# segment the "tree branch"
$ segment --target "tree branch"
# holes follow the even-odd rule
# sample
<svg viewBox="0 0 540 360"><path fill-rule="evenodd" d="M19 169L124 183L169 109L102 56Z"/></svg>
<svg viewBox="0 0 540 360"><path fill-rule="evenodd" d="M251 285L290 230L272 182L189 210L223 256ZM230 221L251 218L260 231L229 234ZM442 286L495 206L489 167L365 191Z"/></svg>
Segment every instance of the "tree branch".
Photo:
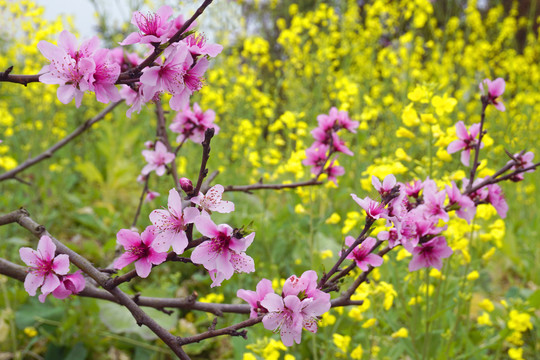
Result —
<svg viewBox="0 0 540 360"><path fill-rule="evenodd" d="M8 179L15 178L18 173L48 158L52 157L54 153L60 149L101 120L118 105L123 101L119 101L111 104L94 117L86 121L78 127L71 133L62 139L54 145L39 155L33 158L27 160L15 168L0 175L0 181Z"/></svg>

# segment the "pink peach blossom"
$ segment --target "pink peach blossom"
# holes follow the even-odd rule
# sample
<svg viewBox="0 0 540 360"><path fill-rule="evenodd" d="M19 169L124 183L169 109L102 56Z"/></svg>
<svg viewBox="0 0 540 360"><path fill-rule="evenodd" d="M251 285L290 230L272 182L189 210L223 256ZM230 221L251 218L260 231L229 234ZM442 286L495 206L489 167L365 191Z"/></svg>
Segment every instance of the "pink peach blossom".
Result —
<svg viewBox="0 0 540 360"><path fill-rule="evenodd" d="M35 296L37 288L41 287L41 292L45 297L56 289L60 284L59 276L68 274L70 264L68 255L62 254L55 256L56 247L52 240L49 236L45 235L40 238L38 244L37 251L25 246L19 250L20 257L29 267L27 275L23 286L30 296Z"/></svg>
<svg viewBox="0 0 540 360"><path fill-rule="evenodd" d="M182 210L182 202L177 190L173 188L169 191L168 204L168 210L162 210L160 209L152 211L149 217L156 230L156 237L154 243L154 248L160 252L167 252L172 245L174 253L180 254L183 253L188 244L188 240L185 232L187 225L193 223L196 217L200 215L200 211L193 207L187 207Z"/></svg>
<svg viewBox="0 0 540 360"><path fill-rule="evenodd" d="M442 258L447 258L452 255L453 251L447 244L445 238L441 236L438 236L429 241L414 248L412 253L413 257L409 264L409 271L415 271L421 268L426 268L431 266L439 270L442 268Z"/></svg>
<svg viewBox="0 0 540 360"><path fill-rule="evenodd" d="M115 260L113 265L115 269L122 269L134 261L137 275L145 279L149 274L152 268L152 265L158 265L164 262L167 257L167 253L156 250L155 245L155 238L156 230L154 226L149 226L139 235L137 232L125 229L121 229L117 234L117 241L127 251Z"/></svg>
<svg viewBox="0 0 540 360"><path fill-rule="evenodd" d="M204 195L200 192L196 197L191 198L191 202L201 207L205 211L210 214L213 210L220 213L228 213L234 211L235 207L233 202L229 201L222 200L222 196L224 189L222 185L218 184L208 190Z"/></svg>
<svg viewBox="0 0 540 360"><path fill-rule="evenodd" d="M229 280L235 272L242 272L247 273L255 271L254 262L252 258L244 253L254 240L255 232L241 238L233 235L233 230L229 225L225 224L216 225L206 213L196 218L194 223L199 232L210 239L197 246L193 251L191 255L191 259L194 263L203 265L209 272L210 276L213 281L211 287L220 286L223 280Z"/></svg>
<svg viewBox="0 0 540 360"><path fill-rule="evenodd" d="M266 308L262 307L261 303L268 294L274 293L271 281L267 279L263 279L259 281L256 287L256 291L240 289L237 292L237 297L238 297L248 302L251 308L250 313L250 318L257 318L258 314L267 312Z"/></svg>
<svg viewBox="0 0 540 360"><path fill-rule="evenodd" d="M155 171L158 176L164 175L166 169L165 165L171 163L175 158L175 154L168 152L166 147L161 141L157 141L155 146L155 150L143 150L142 153L148 163L142 170L141 173L144 175L148 175L151 171Z"/></svg>
<svg viewBox="0 0 540 360"><path fill-rule="evenodd" d="M469 128L470 134L467 130L462 120L456 123L456 133L459 139L454 141L448 145L447 151L450 155L460 150L463 150L461 154L461 161L465 166L469 166L470 155L470 151L476 148L478 141L477 137L478 137L480 130L480 124L474 124ZM483 148L484 144L480 143L480 148Z"/></svg>
<svg viewBox="0 0 540 360"><path fill-rule="evenodd" d="M484 79L479 85L481 92L484 93L487 91L488 101L495 106L498 110L503 112L505 111L505 107L501 100L497 99L504 93L505 89L505 82L503 78L498 78L493 81L489 79ZM484 88L484 84L488 88L486 89Z"/></svg>
<svg viewBox="0 0 540 360"><path fill-rule="evenodd" d="M354 260L358 267L363 271L368 271L368 265L375 267L382 265L383 261L382 257L376 254L371 253L377 241L376 238L368 237L358 246L345 258L349 259ZM355 241L355 238L351 236L346 236L345 243L348 247L352 246Z"/></svg>

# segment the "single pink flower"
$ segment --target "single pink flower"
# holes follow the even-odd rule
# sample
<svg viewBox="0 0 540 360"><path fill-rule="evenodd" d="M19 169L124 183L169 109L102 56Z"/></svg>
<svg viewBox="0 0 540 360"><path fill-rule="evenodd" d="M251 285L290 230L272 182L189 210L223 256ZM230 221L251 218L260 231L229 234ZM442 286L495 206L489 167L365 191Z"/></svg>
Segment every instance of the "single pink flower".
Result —
<svg viewBox="0 0 540 360"><path fill-rule="evenodd" d="M149 101L154 97L156 93L165 92L173 94L173 98L178 94L183 94L185 87L184 80L184 76L191 66L193 62L192 58L185 44L179 43L178 45L168 47L164 52L165 60L162 65L149 67L143 69L143 73L140 78L140 82L145 86L145 101ZM183 107L172 106L177 104L171 99L169 103L174 110L179 110Z"/></svg>
<svg viewBox="0 0 540 360"><path fill-rule="evenodd" d="M337 176L341 176L344 175L345 171L344 167L336 165L335 164L335 159L330 162L330 163L326 168L324 171L328 176L328 180L333 182L336 186L338 185L337 180ZM313 170L312 168L312 172L313 174Z"/></svg>
<svg viewBox="0 0 540 360"><path fill-rule="evenodd" d="M117 242L125 248L126 252L116 259L113 264L115 269L121 269L133 262L135 262L135 268L138 276L145 279L149 274L153 265L158 265L164 262L167 257L167 253L158 251L155 248L155 238L156 230L154 226L149 226L139 235L137 232L125 229L121 229L117 234Z"/></svg>
<svg viewBox="0 0 540 360"><path fill-rule="evenodd" d="M203 112L198 104L194 103L192 111L189 106L178 112L169 128L174 132L180 134L176 140L179 144L186 139L189 139L196 143L202 144L205 136L205 131L209 128L214 128L214 134L218 134L220 129L214 122L215 118L215 112L210 109Z"/></svg>
<svg viewBox="0 0 540 360"><path fill-rule="evenodd" d="M223 224L217 225L210 219L209 215L205 214L196 218L194 223L199 232L210 239L197 246L193 251L191 255L191 260L197 264L201 264L208 270L213 282L211 287L220 286L223 280L229 280L235 272L243 272L247 273L255 271L254 262L252 258L244 253L254 240L255 233L252 233L242 238L239 238L233 235L233 230L229 225Z"/></svg>
<svg viewBox="0 0 540 360"><path fill-rule="evenodd" d="M222 185L218 184L208 190L204 195L200 192L196 197L191 198L191 202L201 207L205 211L210 214L213 210L220 213L229 213L235 210L234 203L230 201L226 201L222 200L222 196L224 189Z"/></svg>
<svg viewBox="0 0 540 360"><path fill-rule="evenodd" d="M301 339L301 334L303 326L303 318L301 314L301 301L297 296L291 295L287 296L284 298L276 294L268 294L261 303L262 306L268 310L268 314L264 316L262 320L264 327L268 330L279 332L283 343L286 346L292 346L295 342L300 345Z"/></svg>
<svg viewBox="0 0 540 360"><path fill-rule="evenodd" d="M462 120L456 123L456 133L459 139L454 141L448 145L447 151L450 155L460 150L464 150L461 154L461 161L465 166L469 166L470 155L470 151L476 148L478 141L477 137L478 137L480 130L480 124L474 124L469 128L470 134L467 130ZM480 148L483 148L484 144L480 143Z"/></svg>
<svg viewBox="0 0 540 360"><path fill-rule="evenodd" d="M157 140L154 151L150 150L143 150L142 153L148 163L142 170L141 173L144 175L148 175L151 171L155 171L158 176L164 175L166 169L165 165L171 163L175 158L175 154L168 152L166 146L161 142Z"/></svg>
<svg viewBox="0 0 540 360"><path fill-rule="evenodd" d="M307 298L300 300L296 295L289 295L282 297L276 294L269 293L260 304L269 311L264 317L262 321L265 328L268 330L279 331L284 346L291 346L295 343L300 344L301 338L302 328L306 328L306 330L313 332L317 332L317 318L329 310L331 305L329 301L321 299L315 300L312 298Z"/></svg>
<svg viewBox="0 0 540 360"><path fill-rule="evenodd" d="M350 156L352 156L355 154L346 146L344 141L340 139L337 133L333 132L332 135L332 145L335 150L335 151L343 153Z"/></svg>
<svg viewBox="0 0 540 360"><path fill-rule="evenodd" d="M59 275L60 284L52 293L53 297L60 299L64 299L68 297L73 294L77 294L82 291L85 287L85 280L80 270L77 270L75 273L66 275ZM38 298L40 302L44 303L48 294L41 294Z"/></svg>
<svg viewBox="0 0 540 360"><path fill-rule="evenodd" d="M367 215L373 219L386 218L387 212L383 205L367 197L363 199L358 198L356 194L351 194L351 196L355 202L359 205L365 210Z"/></svg>
<svg viewBox="0 0 540 360"><path fill-rule="evenodd" d="M308 270L303 273L299 279L296 275L290 276L285 282L283 286L282 296L284 297L290 295L301 296L302 299L306 298L312 298L313 300L317 300L321 299L327 302L331 301L330 300L330 294L322 291L317 288L317 281L318 277L317 273L313 270Z"/></svg>
<svg viewBox="0 0 540 360"><path fill-rule="evenodd" d="M451 256L453 252L451 248L448 246L444 237L438 236L429 241L414 248L412 253L413 257L409 264L409 272L415 271L421 268L426 268L431 266L439 270L442 268L442 259Z"/></svg>
<svg viewBox="0 0 540 360"><path fill-rule="evenodd" d="M489 103L493 104L498 110L503 112L505 111L505 107L501 100L497 99L504 93L505 89L505 82L503 78L498 78L493 81L486 79L482 81L479 85L481 92L485 94L487 90L487 95ZM483 88L486 84L487 89Z"/></svg>
<svg viewBox="0 0 540 360"><path fill-rule="evenodd" d="M145 14L139 11L134 12L132 16L131 23L138 27L139 31L129 34L119 45L128 45L138 43L144 44L157 43L161 44L167 41L169 37L168 33L173 23L167 21L172 14L172 9L168 6L164 5L156 13L150 12Z"/></svg>
<svg viewBox="0 0 540 360"><path fill-rule="evenodd" d="M319 174L328 157L328 153L329 146L320 144L316 147L314 143L311 147L306 149L306 158L302 162L303 165L310 166L314 166L311 170L312 174L316 175Z"/></svg>
<svg viewBox="0 0 540 360"><path fill-rule="evenodd" d="M40 238L38 244L37 251L25 246L19 250L20 257L29 267L28 272L24 284L25 289L30 296L35 296L37 288L41 287L41 293L45 296L53 292L60 284L59 275L64 275L68 273L70 264L68 255L62 254L55 256L56 247L52 240L49 236L45 235Z"/></svg>
<svg viewBox="0 0 540 360"><path fill-rule="evenodd" d="M96 70L96 65L92 56L98 45L98 39L95 37L83 43L77 51L77 42L74 35L65 30L59 36L58 46L52 44L46 41L40 41L37 46L41 53L52 63L43 68L44 73L40 75L39 81L46 84L56 84L60 85L57 91L57 95L60 102L67 104L75 98L76 106L80 107L84 92L91 89L91 79Z"/></svg>
<svg viewBox="0 0 540 360"><path fill-rule="evenodd" d="M382 257L376 254L371 253L377 241L376 238L368 237L358 246L345 258L349 259L354 260L359 268L363 271L368 271L368 265L375 267L382 265L383 261ZM355 238L351 236L346 236L345 243L348 247L352 246L355 241Z"/></svg>
<svg viewBox="0 0 540 360"><path fill-rule="evenodd" d="M388 245L391 249L398 245L401 244L401 237L402 237L398 229L399 228L394 227L387 231L385 230L381 231L377 234L377 238L382 241L388 241Z"/></svg>
<svg viewBox="0 0 540 360"><path fill-rule="evenodd" d="M423 197L424 197L425 216L430 217L434 219L440 219L446 222L449 220L449 216L445 209L444 203L446 199L446 191L442 190L437 192L437 187L433 181L433 187L424 187Z"/></svg>
<svg viewBox="0 0 540 360"><path fill-rule="evenodd" d="M145 202L150 202L154 200L156 198L160 196L160 193L153 191L148 190L145 197Z"/></svg>
<svg viewBox="0 0 540 360"><path fill-rule="evenodd" d="M261 313L267 313L267 309L262 306L261 303L264 299L267 294L274 293L272 286L272 282L267 279L263 279L259 281L256 287L256 291L240 289L237 292L237 296L250 304L251 309L250 314L250 318L255 318Z"/></svg>
<svg viewBox="0 0 540 360"><path fill-rule="evenodd" d="M185 232L187 225L193 223L196 217L200 215L200 211L193 207L187 207L182 210L182 202L177 190L173 188L169 191L168 204L168 210L160 209L152 211L149 217L156 230L156 237L154 243L154 248L160 252L167 252L172 245L174 252L178 254L183 253L188 244L188 240Z"/></svg>

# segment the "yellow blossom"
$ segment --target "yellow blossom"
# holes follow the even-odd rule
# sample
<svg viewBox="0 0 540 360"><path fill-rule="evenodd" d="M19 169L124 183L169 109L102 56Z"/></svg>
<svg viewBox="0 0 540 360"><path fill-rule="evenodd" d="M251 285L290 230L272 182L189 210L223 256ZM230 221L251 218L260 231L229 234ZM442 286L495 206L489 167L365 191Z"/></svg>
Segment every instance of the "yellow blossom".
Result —
<svg viewBox="0 0 540 360"><path fill-rule="evenodd" d="M24 328L24 333L29 337L34 337L38 334L37 330L33 327L28 327Z"/></svg>
<svg viewBox="0 0 540 360"><path fill-rule="evenodd" d="M487 312L483 312L482 315L477 318L477 323L480 325L492 326L492 323L489 315Z"/></svg>
<svg viewBox="0 0 540 360"><path fill-rule="evenodd" d="M399 331L394 332L391 336L393 338L406 338L409 336L408 329L407 329L403 327L398 330Z"/></svg>
<svg viewBox="0 0 540 360"><path fill-rule="evenodd" d="M478 271L475 270L471 272L466 276L468 277L466 277L468 281L473 281L478 279L479 278L479 274Z"/></svg>
<svg viewBox="0 0 540 360"><path fill-rule="evenodd" d="M362 328L369 328L376 324L377 322L378 321L374 318L370 318L372 319L369 319L362 324Z"/></svg>
<svg viewBox="0 0 540 360"><path fill-rule="evenodd" d="M354 360L361 360L363 355L363 349L361 345L360 344L354 348L350 354L350 357Z"/></svg>
<svg viewBox="0 0 540 360"><path fill-rule="evenodd" d="M333 336L333 342L342 352L347 353L347 351L349 347L351 339L351 337L347 335L344 336L336 333L334 333Z"/></svg>
<svg viewBox="0 0 540 360"><path fill-rule="evenodd" d="M511 348L508 350L508 354L510 358L510 359L517 360L523 360L523 348Z"/></svg>
<svg viewBox="0 0 540 360"><path fill-rule="evenodd" d="M521 313L516 310L511 310L510 314L510 318L508 321L508 328L514 330L521 332L524 332L532 328L532 324L530 320L531 316L526 313Z"/></svg>
<svg viewBox="0 0 540 360"><path fill-rule="evenodd" d="M479 303L479 306L483 309L488 312L492 312L494 310L494 306L492 302L488 299L487 298L483 300Z"/></svg>
<svg viewBox="0 0 540 360"><path fill-rule="evenodd" d="M336 224L340 222L341 220L341 219L340 215L334 212L335 213L332 213L330 217L326 219L325 223L328 224Z"/></svg>

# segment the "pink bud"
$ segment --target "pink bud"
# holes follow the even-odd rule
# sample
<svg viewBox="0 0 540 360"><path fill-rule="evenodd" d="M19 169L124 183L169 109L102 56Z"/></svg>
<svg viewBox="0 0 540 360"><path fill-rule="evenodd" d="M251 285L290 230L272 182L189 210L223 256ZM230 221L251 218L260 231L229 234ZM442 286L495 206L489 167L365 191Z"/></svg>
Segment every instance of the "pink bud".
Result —
<svg viewBox="0 0 540 360"><path fill-rule="evenodd" d="M150 141L146 141L144 144L144 145L146 148L151 150L154 149L155 144L153 143L155 142Z"/></svg>
<svg viewBox="0 0 540 360"><path fill-rule="evenodd" d="M180 186L183 191L187 194L193 191L193 185L191 181L187 178L184 177L179 179Z"/></svg>
<svg viewBox="0 0 540 360"><path fill-rule="evenodd" d="M157 192L152 191L148 191L146 195L145 200L147 202L149 202L155 199L157 197L161 195Z"/></svg>

